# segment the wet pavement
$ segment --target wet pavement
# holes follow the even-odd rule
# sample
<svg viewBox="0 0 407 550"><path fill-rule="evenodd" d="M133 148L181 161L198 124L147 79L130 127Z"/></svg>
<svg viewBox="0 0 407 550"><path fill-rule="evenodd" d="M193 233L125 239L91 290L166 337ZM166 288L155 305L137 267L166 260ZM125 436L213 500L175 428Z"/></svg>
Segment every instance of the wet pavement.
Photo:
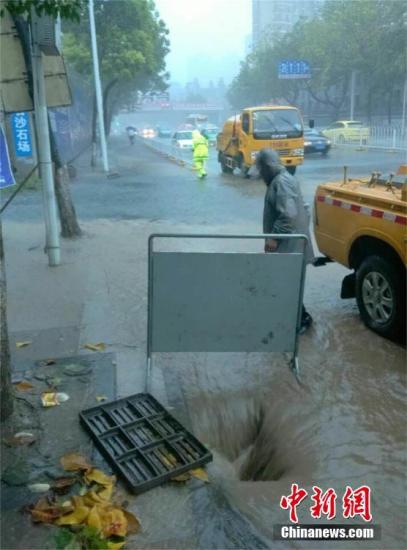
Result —
<svg viewBox="0 0 407 550"><path fill-rule="evenodd" d="M140 145L131 146L126 137L111 137L110 146L113 168L127 178L108 179L96 171L92 182L82 186L79 178L72 186L72 192L79 218L85 220L104 219L142 219L201 224L242 223L242 230L245 224L258 220L260 229L262 206L264 195L264 184L259 180L243 179L237 170L235 175L222 175L217 161L215 149L211 149L208 165L208 176L204 183L198 183L188 168L181 169L170 162L163 164L159 156ZM359 177L370 174L375 169L385 174L396 170L404 158L401 153L395 153L334 149L326 158L316 155L307 157L297 173L302 185L304 199L311 204L316 186L328 180L338 180L343 176L343 164L349 165L348 177ZM41 195L35 192L26 192L15 199L13 207L8 208L4 217L16 220L20 218L30 221L42 217ZM79 159L79 165L89 160Z"/></svg>
<svg viewBox="0 0 407 550"><path fill-rule="evenodd" d="M371 487L373 523L382 526L382 540L375 542L332 542L331 547L394 549L405 547L406 437L405 350L367 330L360 321L354 301L341 301L338 295L340 282L346 270L334 264L321 268L309 268L304 301L315 319L314 327L300 339L301 387L288 369L286 357L261 354L163 354L157 357L155 369L163 378L167 403L176 415L214 452L214 463L208 467L211 484L205 485L193 482L188 488L165 486L140 496L135 501L144 530L135 540L138 548L329 548L328 542L277 542L272 538L273 524L288 523L288 512L279 508L280 497L289 493L291 483L296 482L311 494L313 483L325 490L331 487L338 493L336 523L343 523L341 500L347 485L355 489L365 484ZM106 331L120 329L141 348L145 343L145 311L135 299L131 270L145 268L146 257L135 255L133 241L148 232L181 228L251 232L260 229L264 186L260 181L219 175L213 159L209 162L210 174L205 182L198 182L192 172L164 160L141 146L130 147L125 140L119 138L111 143L118 166L123 160L122 178L110 180L97 173L82 184L79 178L72 188L79 217L87 222L86 227L101 235L98 248L93 247L90 257L85 240L81 245L83 258L102 262L100 243L112 246L107 235L120 232L120 250L106 253L110 299L118 298L117 309L106 322ZM342 164L350 165L350 175L361 176L377 168L384 173L396 169L402 158L398 154L334 150L328 158L308 158L298 172L306 200L312 202L315 186L320 182L341 177ZM39 219L41 194L24 193L5 216L8 221ZM309 500L297 508L301 523L328 522L310 518ZM122 276L119 267L125 260L127 273ZM132 387L122 382L121 392ZM103 292L99 291L99 299L104 304ZM355 523L364 522L356 516Z"/></svg>

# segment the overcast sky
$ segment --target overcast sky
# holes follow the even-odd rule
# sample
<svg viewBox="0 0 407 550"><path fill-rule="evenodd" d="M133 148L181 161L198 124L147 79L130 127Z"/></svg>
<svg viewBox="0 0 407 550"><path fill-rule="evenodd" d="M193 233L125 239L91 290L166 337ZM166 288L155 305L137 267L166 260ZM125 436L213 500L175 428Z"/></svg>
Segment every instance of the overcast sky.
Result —
<svg viewBox="0 0 407 550"><path fill-rule="evenodd" d="M167 63L168 69L171 73L171 81L177 81L183 83L197 76L204 85L209 79L217 80L222 76L228 81L236 74L240 61L245 55L245 49L248 36L251 32L251 0L154 0L157 8L170 31L171 52L167 57Z"/></svg>

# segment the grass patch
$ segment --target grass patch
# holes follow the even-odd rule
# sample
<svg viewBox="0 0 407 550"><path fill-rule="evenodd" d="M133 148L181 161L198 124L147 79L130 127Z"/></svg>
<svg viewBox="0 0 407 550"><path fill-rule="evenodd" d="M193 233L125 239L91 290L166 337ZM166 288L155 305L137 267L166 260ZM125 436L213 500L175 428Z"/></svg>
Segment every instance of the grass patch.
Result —
<svg viewBox="0 0 407 550"><path fill-rule="evenodd" d="M40 191L42 188L42 182L36 173L33 173L23 187L20 192L21 193L25 191ZM17 181L15 185L5 188L0 191L3 196L9 196L15 191L18 186L20 182Z"/></svg>

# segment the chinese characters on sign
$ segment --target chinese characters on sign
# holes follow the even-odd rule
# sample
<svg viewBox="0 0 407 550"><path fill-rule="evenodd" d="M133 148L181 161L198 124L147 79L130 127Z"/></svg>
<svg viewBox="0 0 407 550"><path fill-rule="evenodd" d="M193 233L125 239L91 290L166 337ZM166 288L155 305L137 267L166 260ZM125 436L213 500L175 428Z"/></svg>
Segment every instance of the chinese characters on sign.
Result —
<svg viewBox="0 0 407 550"><path fill-rule="evenodd" d="M15 183L14 177L12 171L11 166L7 144L2 128L0 126L0 188L5 188L14 185Z"/></svg>
<svg viewBox="0 0 407 550"><path fill-rule="evenodd" d="M362 486L354 490L348 485L342 499L342 514L343 518L353 518L359 515L365 522L370 522L372 518L370 503L370 488L367 486ZM336 518L336 505L337 495L334 489L330 488L324 492L317 486L313 486L313 491L311 498L313 505L309 508L312 518L318 519L325 515L328 520ZM297 508L308 495L307 491L301 488L295 482L291 486L291 493L286 496L282 496L280 502L280 507L285 510L289 510L289 518L292 523L298 523Z"/></svg>
<svg viewBox="0 0 407 550"><path fill-rule="evenodd" d="M306 79L311 77L311 71L310 66L308 62L303 60L283 60L278 63L278 79Z"/></svg>
<svg viewBox="0 0 407 550"><path fill-rule="evenodd" d="M11 118L11 122L14 144L15 153L17 157L32 157L32 150L31 133L29 117L28 113L24 112L19 112L13 114Z"/></svg>

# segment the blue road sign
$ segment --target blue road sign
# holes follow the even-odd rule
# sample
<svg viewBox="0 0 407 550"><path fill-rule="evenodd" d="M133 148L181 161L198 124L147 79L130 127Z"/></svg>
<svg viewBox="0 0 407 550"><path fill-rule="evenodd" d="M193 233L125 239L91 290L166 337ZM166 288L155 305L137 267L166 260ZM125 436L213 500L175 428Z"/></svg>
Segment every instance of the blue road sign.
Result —
<svg viewBox="0 0 407 550"><path fill-rule="evenodd" d="M9 154L6 140L2 129L0 126L0 188L5 188L14 185L15 183L14 177L12 172Z"/></svg>
<svg viewBox="0 0 407 550"><path fill-rule="evenodd" d="M305 79L311 77L311 71L310 66L308 62L303 60L283 60L278 63L278 78L283 79Z"/></svg>
<svg viewBox="0 0 407 550"><path fill-rule="evenodd" d="M30 124L29 115L27 112L19 112L13 114L11 118L11 123L14 145L15 155L18 157L32 157L32 145Z"/></svg>

